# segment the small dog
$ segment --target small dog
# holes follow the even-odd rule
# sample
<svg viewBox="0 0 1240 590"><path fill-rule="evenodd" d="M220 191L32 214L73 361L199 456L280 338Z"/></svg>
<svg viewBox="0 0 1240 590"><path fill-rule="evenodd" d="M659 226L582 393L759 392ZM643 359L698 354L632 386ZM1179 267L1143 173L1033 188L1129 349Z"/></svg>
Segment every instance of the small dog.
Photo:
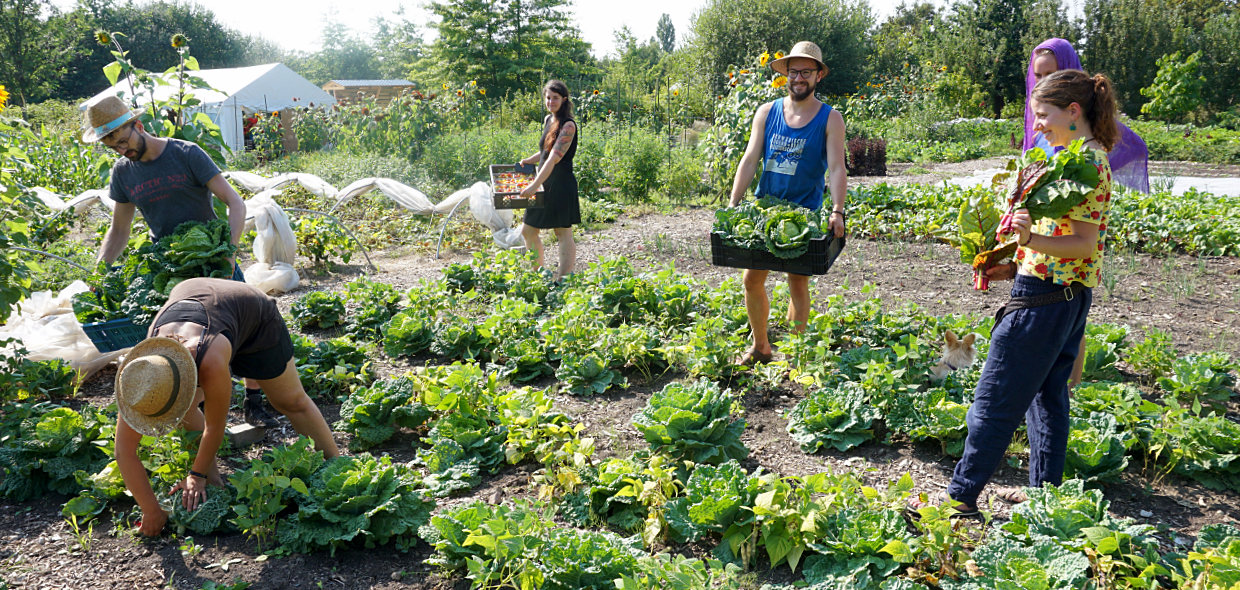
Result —
<svg viewBox="0 0 1240 590"><path fill-rule="evenodd" d="M974 344L977 334L973 333L968 334L962 339L958 337L949 329L945 334L945 339L942 356L938 363L931 370L933 382L942 382L949 373L955 370L971 366L974 362L976 351Z"/></svg>

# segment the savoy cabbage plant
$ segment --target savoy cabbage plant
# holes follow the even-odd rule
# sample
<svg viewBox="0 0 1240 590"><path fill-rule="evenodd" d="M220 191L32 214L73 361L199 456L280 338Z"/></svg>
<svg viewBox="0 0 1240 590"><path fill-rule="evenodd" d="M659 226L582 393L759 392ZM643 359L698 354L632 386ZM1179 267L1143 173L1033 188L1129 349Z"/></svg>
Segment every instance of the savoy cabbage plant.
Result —
<svg viewBox="0 0 1240 590"><path fill-rule="evenodd" d="M719 464L729 459L744 460L749 452L739 438L746 424L743 418L733 417L733 413L739 411L739 405L730 390L722 390L713 382L702 379L690 383L673 382L651 396L644 408L633 417L632 423L648 442L653 452L665 452L676 458L699 464Z"/></svg>
<svg viewBox="0 0 1240 590"><path fill-rule="evenodd" d="M799 402L788 414L788 431L792 438L799 443L804 452L813 453L825 446L840 451L845 451L872 439L874 434L871 428L873 420L879 417L879 411L869 403L861 384L848 382L839 386L820 389Z"/></svg>

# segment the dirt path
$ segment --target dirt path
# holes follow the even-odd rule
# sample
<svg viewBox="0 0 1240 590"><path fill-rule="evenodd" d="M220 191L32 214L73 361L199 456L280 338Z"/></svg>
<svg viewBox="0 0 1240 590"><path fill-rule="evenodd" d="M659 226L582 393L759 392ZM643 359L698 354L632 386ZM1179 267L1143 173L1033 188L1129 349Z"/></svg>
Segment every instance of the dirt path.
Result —
<svg viewBox="0 0 1240 590"><path fill-rule="evenodd" d="M145 543L112 533L116 525L105 521L93 531L90 551L73 550L78 544L58 511L65 498L50 497L36 502L0 506L0 576L12 588L34 589L149 588L200 589L206 581L248 580L256 588L408 588L431 589L464 588L463 582L441 579L421 563L429 554L425 546L408 555L385 549L254 560L260 553L252 542L237 535L197 540L203 550L195 556L181 553L182 540L166 537ZM1123 254L1110 257L1107 269L1117 279L1112 289L1097 288L1092 320L1130 324L1133 343L1151 326L1170 332L1180 353L1223 350L1240 359L1240 261L1233 258L1160 258ZM827 295L842 292L849 298L880 297L888 307L916 303L931 313L991 313L1006 297L1002 284L987 294L969 288L969 272L950 248L939 244L877 242L853 239L831 273L814 281L816 307L821 308ZM747 466L798 476L829 468L857 470L868 481L882 484L908 470L924 492L945 489L954 461L930 446L868 444L847 453L803 454L787 434L781 412L791 408L804 392L792 388L769 400L746 400L748 429L742 439L753 452ZM696 209L674 214L623 218L612 226L580 236L578 251L581 266L605 256L627 256L637 268L659 268L668 264L714 285L739 271L710 266L707 236L712 218L710 209ZM1240 493L1217 493L1172 476L1151 487L1136 460L1121 483L1105 489L1115 514L1170 527L1162 537L1170 549L1175 534L1189 535L1210 522L1240 520ZM593 399L557 397L564 410L585 424L598 443L600 457L623 453L645 446L628 421L661 382ZM469 260L467 253L450 253L441 259L421 254L394 256L374 252L380 271L373 278L405 288L424 278L438 278L445 264ZM491 500L527 494L530 469L519 467L486 479L471 497ZM104 370L84 386L82 399L103 406L111 401L113 370ZM310 290L338 288L357 271L306 280L301 290L279 297L283 309ZM408 436L374 450L405 462L413 457ZM1004 465L995 478L1001 484L1022 484L1025 473ZM758 582L787 581L786 568L760 574ZM291 431L269 433L268 444L291 439ZM959 166L961 174L990 164L982 161ZM323 407L329 421L336 419L338 405ZM874 286L872 294L861 294L866 283ZM1001 518L1007 507L995 506ZM446 500L453 505L470 498ZM930 174L946 172L946 165Z"/></svg>

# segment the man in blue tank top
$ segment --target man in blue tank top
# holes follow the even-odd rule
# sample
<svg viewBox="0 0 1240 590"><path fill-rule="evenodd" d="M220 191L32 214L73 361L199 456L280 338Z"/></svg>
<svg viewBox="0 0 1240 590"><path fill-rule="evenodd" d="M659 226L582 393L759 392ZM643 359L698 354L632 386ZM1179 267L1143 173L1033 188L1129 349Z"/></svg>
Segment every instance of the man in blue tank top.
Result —
<svg viewBox="0 0 1240 590"><path fill-rule="evenodd" d="M822 60L820 48L812 42L804 41L796 44L787 56L772 62L769 66L787 78L788 96L760 106L754 115L749 142L735 174L729 206L737 206L743 199L761 160L762 172L756 193L759 197L774 196L814 210L821 208L828 175L832 206L829 221L831 230L837 238L844 235L846 183L844 121L839 112L818 100L814 94L815 87L829 71ZM765 285L769 271L748 269L744 271L745 302L753 339L752 347L740 361L744 364L770 361L774 354L768 337L769 299ZM809 277L788 273L791 297L787 318L795 331L804 330L810 306Z"/></svg>

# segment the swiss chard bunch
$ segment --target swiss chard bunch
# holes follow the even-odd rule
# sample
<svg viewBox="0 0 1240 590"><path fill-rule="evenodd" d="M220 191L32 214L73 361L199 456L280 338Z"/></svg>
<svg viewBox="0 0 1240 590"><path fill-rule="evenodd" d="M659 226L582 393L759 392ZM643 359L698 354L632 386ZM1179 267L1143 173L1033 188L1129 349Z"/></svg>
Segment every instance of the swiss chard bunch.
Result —
<svg viewBox="0 0 1240 590"><path fill-rule="evenodd" d="M815 453L824 446L840 451L845 451L872 439L874 435L871 425L874 419L879 418L879 411L869 402L861 385L854 382L848 382L837 387L820 389L803 399L789 412L787 429L792 438L800 444L802 452Z"/></svg>
<svg viewBox="0 0 1240 590"><path fill-rule="evenodd" d="M75 475L77 471L96 473L108 463L108 453L104 448L111 437L115 422L100 411L88 405L79 412L65 407L57 407L21 420L14 434L0 441L0 496L15 501L25 501L52 492L63 494L75 494L83 489Z"/></svg>
<svg viewBox="0 0 1240 590"><path fill-rule="evenodd" d="M393 543L399 551L407 551L418 543L418 528L427 524L434 504L415 470L406 466L392 463L389 457L374 458L364 454L351 457L342 456L327 461L310 479L305 491L296 490L297 512L279 527L278 537L282 544L295 551L306 552L325 548L330 550L356 543L369 548Z"/></svg>
<svg viewBox="0 0 1240 590"><path fill-rule="evenodd" d="M1091 151L1084 147L1084 140L1075 140L1066 148L1050 157L1039 148L1031 149L1008 165L1019 169L1008 198L1008 208L1002 219L997 233L1002 236L1011 232L1012 216L1017 209L1026 208L1034 220L1045 218L1058 219L1082 201L1087 194L1099 186L1100 174Z"/></svg>
<svg viewBox="0 0 1240 590"><path fill-rule="evenodd" d="M715 383L702 379L691 383L670 383L651 397L644 408L633 417L632 423L643 435L653 451L668 453L673 457L699 464L719 464L730 459L743 460L749 452L739 438L746 424L743 418L734 418L732 414L740 408L730 390L720 390Z"/></svg>
<svg viewBox="0 0 1240 590"><path fill-rule="evenodd" d="M415 380L409 375L376 381L372 386L354 392L341 404L340 419L335 428L351 434L350 449L364 450L384 442L393 436L399 428L419 428L433 416L431 410L419 402L415 386Z"/></svg>

